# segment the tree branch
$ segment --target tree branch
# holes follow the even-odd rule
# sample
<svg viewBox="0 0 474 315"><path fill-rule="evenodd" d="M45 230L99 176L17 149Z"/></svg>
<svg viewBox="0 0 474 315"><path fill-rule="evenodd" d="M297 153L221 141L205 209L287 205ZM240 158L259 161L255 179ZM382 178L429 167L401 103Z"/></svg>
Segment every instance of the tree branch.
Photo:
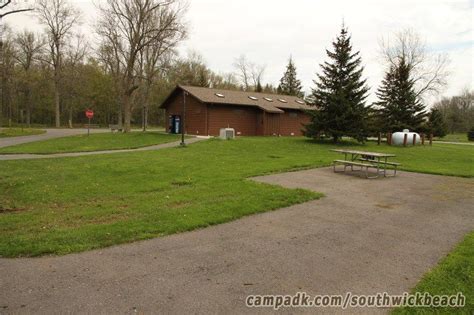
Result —
<svg viewBox="0 0 474 315"><path fill-rule="evenodd" d="M18 9L20 10L15 10L7 12L3 14L0 14L0 18L2 18L11 14L23 12L29 11L33 11L33 9Z"/></svg>

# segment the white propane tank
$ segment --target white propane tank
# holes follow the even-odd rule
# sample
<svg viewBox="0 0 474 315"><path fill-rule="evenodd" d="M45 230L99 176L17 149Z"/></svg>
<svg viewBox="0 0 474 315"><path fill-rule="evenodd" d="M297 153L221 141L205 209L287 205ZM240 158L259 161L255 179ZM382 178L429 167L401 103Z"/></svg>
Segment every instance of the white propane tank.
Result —
<svg viewBox="0 0 474 315"><path fill-rule="evenodd" d="M392 134L392 144L395 145L403 145L405 135L407 135L407 145L413 145L413 137L415 134L416 139L415 143L420 145L421 141L421 138L419 134L414 132L411 132L407 129L405 129L401 132L396 132Z"/></svg>

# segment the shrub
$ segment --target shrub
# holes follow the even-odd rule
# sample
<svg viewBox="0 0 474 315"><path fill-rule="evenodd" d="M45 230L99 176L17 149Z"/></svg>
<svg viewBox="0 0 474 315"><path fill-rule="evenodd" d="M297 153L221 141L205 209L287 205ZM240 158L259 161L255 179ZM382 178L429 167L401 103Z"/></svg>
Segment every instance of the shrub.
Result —
<svg viewBox="0 0 474 315"><path fill-rule="evenodd" d="M468 138L469 141L474 141L474 128L473 126L467 134Z"/></svg>

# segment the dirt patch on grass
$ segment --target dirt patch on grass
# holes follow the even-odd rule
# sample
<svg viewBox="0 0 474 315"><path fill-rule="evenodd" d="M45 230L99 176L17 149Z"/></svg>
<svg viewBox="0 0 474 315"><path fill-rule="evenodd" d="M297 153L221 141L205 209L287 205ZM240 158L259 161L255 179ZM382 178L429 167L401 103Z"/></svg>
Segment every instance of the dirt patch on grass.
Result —
<svg viewBox="0 0 474 315"><path fill-rule="evenodd" d="M399 204L383 203L378 203L374 205L377 206L375 207L386 209L393 209L398 206L399 206Z"/></svg>
<svg viewBox="0 0 474 315"><path fill-rule="evenodd" d="M25 211L29 210L26 208L9 208L1 207L0 205L0 214L16 213Z"/></svg>
<svg viewBox="0 0 474 315"><path fill-rule="evenodd" d="M173 202L166 206L170 209L177 209L184 208L192 204L188 201L176 201L178 202Z"/></svg>
<svg viewBox="0 0 474 315"><path fill-rule="evenodd" d="M176 180L172 182L171 181L171 185L179 187L184 186L188 186L193 184L192 180L187 179L185 180Z"/></svg>

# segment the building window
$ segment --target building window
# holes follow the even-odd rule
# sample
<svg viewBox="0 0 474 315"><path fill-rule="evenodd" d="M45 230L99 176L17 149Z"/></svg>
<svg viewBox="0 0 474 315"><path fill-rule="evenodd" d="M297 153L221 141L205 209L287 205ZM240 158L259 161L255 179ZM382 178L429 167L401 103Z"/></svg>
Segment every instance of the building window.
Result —
<svg viewBox="0 0 474 315"><path fill-rule="evenodd" d="M235 115L241 116L243 114L243 110L241 109L234 109L233 112Z"/></svg>
<svg viewBox="0 0 474 315"><path fill-rule="evenodd" d="M291 112L290 114L289 112L289 116L292 118L297 118L298 116L299 115L295 112Z"/></svg>

